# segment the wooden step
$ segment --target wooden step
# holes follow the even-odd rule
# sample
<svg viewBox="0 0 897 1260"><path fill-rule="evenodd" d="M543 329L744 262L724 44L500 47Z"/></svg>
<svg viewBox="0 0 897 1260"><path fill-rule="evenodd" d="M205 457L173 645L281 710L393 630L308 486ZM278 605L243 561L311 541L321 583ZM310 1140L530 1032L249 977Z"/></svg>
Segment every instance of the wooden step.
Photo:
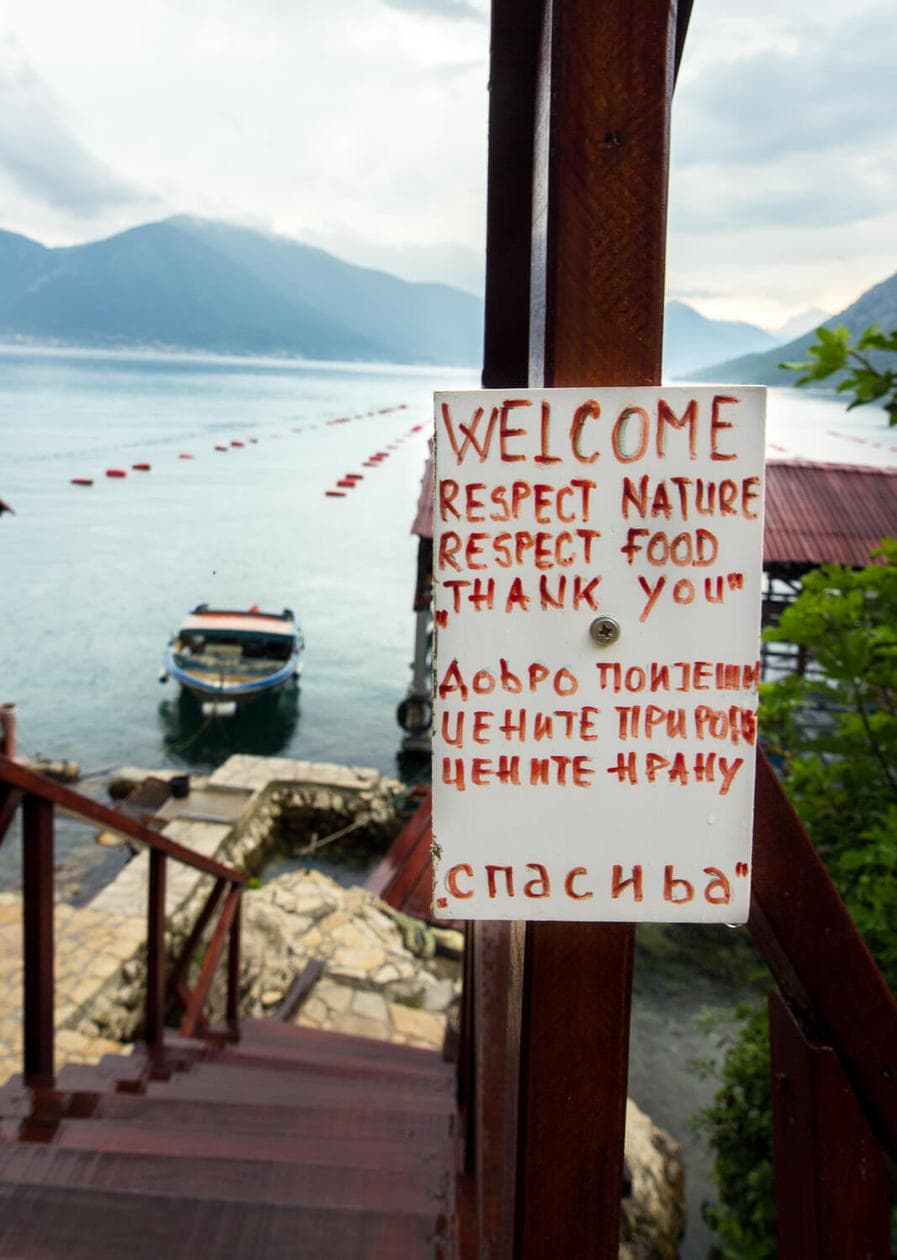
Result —
<svg viewBox="0 0 897 1260"><path fill-rule="evenodd" d="M391 1139L362 1139L352 1133L336 1137L329 1133L247 1132L238 1128L191 1126L182 1123L147 1125L136 1122L95 1116L91 1118L65 1118L54 1123L49 1139L56 1149L159 1156L170 1159L219 1159L273 1162L347 1169L368 1169L399 1174L425 1169L432 1173L450 1166L455 1146L447 1134L419 1138L413 1143ZM25 1120L19 1131L27 1136L29 1123ZM43 1133L38 1129L37 1140L43 1140Z"/></svg>
<svg viewBox="0 0 897 1260"><path fill-rule="evenodd" d="M339 1109L406 1110L422 1109L433 1114L449 1115L455 1111L454 1086L450 1077L404 1077L384 1072L360 1070L349 1065L342 1068L312 1065L302 1072L281 1064L251 1064L215 1059L164 1079L122 1079L113 1071L98 1071L100 1065L68 1065L58 1076L59 1092L96 1094L129 1093L211 1102L266 1103L292 1107L319 1106Z"/></svg>
<svg viewBox="0 0 897 1260"><path fill-rule="evenodd" d="M317 1076L363 1076L366 1080L411 1085L418 1083L451 1089L454 1077L451 1066L441 1061L434 1053L432 1062L419 1063L355 1057L351 1051L335 1054L332 1047L325 1045L307 1044L296 1046L242 1042L210 1056L208 1061L291 1072L305 1072Z"/></svg>
<svg viewBox="0 0 897 1260"><path fill-rule="evenodd" d="M225 1102L255 1102L297 1106L319 1105L345 1109L389 1109L397 1107L407 1110L423 1107L436 1114L453 1114L456 1105L453 1091L442 1082L386 1082L350 1072L342 1078L232 1065L225 1062L211 1062L193 1072L175 1075L167 1082L147 1082L145 1091L148 1095Z"/></svg>
<svg viewBox="0 0 897 1260"><path fill-rule="evenodd" d="M453 1139L455 1124L453 1115L440 1107L432 1112L417 1099L414 1108L370 1108L360 1112L317 1105L295 1106L231 1101L213 1102L172 1097L164 1091L151 1095L93 1091L0 1091L0 1112L9 1140L16 1140L21 1122L43 1125L51 1134L63 1120L99 1119L149 1127L169 1128L179 1126L216 1132L266 1133L299 1138L329 1137L335 1139L356 1138L360 1141L393 1141L411 1146Z"/></svg>
<svg viewBox="0 0 897 1260"><path fill-rule="evenodd" d="M24 1260L158 1260L318 1260L441 1260L445 1253L443 1236L435 1217L424 1215L404 1217L373 1209L355 1212L237 1203L220 1200L197 1201L181 1196L141 1196L43 1186L0 1186L0 1257Z"/></svg>
<svg viewBox="0 0 897 1260"><path fill-rule="evenodd" d="M414 1065L435 1067L442 1060L438 1051L388 1042L382 1040L283 1023L274 1020L246 1019L240 1023L240 1046L254 1045L259 1043L300 1046L326 1046L335 1054L345 1054L354 1058L363 1058L379 1062L401 1062Z"/></svg>
<svg viewBox="0 0 897 1260"><path fill-rule="evenodd" d="M71 1150L52 1145L13 1143L0 1147L0 1181L15 1186L53 1186L118 1194L126 1197L148 1195L264 1205L298 1206L346 1211L376 1211L433 1217L446 1209L449 1186L448 1169L418 1165L398 1171L379 1168L335 1167L317 1164L266 1163L237 1158L181 1157Z"/></svg>

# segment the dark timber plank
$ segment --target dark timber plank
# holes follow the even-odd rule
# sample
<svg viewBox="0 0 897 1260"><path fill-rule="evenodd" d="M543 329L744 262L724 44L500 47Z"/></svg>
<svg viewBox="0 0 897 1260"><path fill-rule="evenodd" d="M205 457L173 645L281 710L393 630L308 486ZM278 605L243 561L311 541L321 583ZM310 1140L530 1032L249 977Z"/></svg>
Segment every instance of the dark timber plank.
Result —
<svg viewBox="0 0 897 1260"><path fill-rule="evenodd" d="M334 1167L316 1164L265 1163L236 1158L184 1157L174 1159L162 1156L88 1150L70 1150L51 1145L16 1143L0 1147L0 1174L7 1185L43 1185L109 1192L129 1196L148 1194L204 1200L217 1199L248 1204L298 1206L349 1211L371 1210L412 1215L434 1215L446 1207L447 1170L418 1165L401 1171L380 1168Z"/></svg>
<svg viewBox="0 0 897 1260"><path fill-rule="evenodd" d="M362 1072L367 1081L378 1087L394 1085L411 1088L417 1085L439 1091L450 1091L453 1086L453 1077L448 1065L440 1064L441 1072L428 1065L381 1063L368 1061L361 1057L331 1057L327 1048L313 1050L308 1048L298 1053L289 1047L240 1046L222 1060L225 1064L281 1071L291 1074L306 1072L313 1076L339 1078L356 1077Z"/></svg>
<svg viewBox="0 0 897 1260"><path fill-rule="evenodd" d="M380 1088L354 1073L341 1080L327 1080L300 1074L294 1076L283 1072L257 1069L249 1071L244 1068L210 1063L200 1073L174 1076L167 1082L148 1082L146 1092L150 1094L218 1101L275 1102L293 1106L318 1103L336 1108L350 1109L403 1107L407 1109L420 1106L435 1112L451 1113L454 1109L454 1099L451 1091L426 1089L421 1087L391 1085L387 1088Z"/></svg>
<svg viewBox="0 0 897 1260"><path fill-rule="evenodd" d="M321 1208L299 1208L218 1201L196 1202L186 1197L118 1196L114 1193L25 1186L0 1186L0 1256L25 1260L161 1260L324 1260L435 1260L445 1254L440 1243L440 1221L428 1216L398 1217L378 1209L349 1213Z"/></svg>
<svg viewBox="0 0 897 1260"><path fill-rule="evenodd" d="M291 1046L300 1056L307 1047L321 1046L331 1057L363 1060L383 1064L407 1064L429 1069L441 1075L446 1069L437 1052L424 1048L391 1043L377 1039L347 1034L339 1034L309 1027L284 1024L274 1020L249 1019L241 1022L240 1048L266 1043Z"/></svg>
<svg viewBox="0 0 897 1260"><path fill-rule="evenodd" d="M828 874L762 750L757 758L751 911L748 928L787 999L798 1009L813 1013L821 1021L879 1139L897 1159L897 1005L848 914Z"/></svg>
<svg viewBox="0 0 897 1260"><path fill-rule="evenodd" d="M66 1119L53 1127L53 1146L61 1149L135 1155L150 1155L179 1160L197 1158L273 1162L350 1170L367 1169L400 1174L449 1167L452 1154L452 1139L448 1133L399 1142L386 1139L359 1140L353 1133L334 1138L329 1132L313 1134L268 1132L248 1133L237 1128L190 1126L180 1123L145 1125L137 1118L126 1122L97 1117L90 1119Z"/></svg>
<svg viewBox="0 0 897 1260"><path fill-rule="evenodd" d="M156 1095L76 1090L41 1091L38 1099L29 1090L23 1090L5 1091L0 1099L0 1116L7 1122L9 1140L15 1140L20 1122L43 1123L51 1132L61 1122L71 1118L107 1120L150 1128L167 1128L181 1125L188 1129L317 1138L350 1139L360 1142L390 1141L411 1146L439 1142L455 1133L455 1118L440 1108L434 1112L421 1105L409 1107L368 1108L361 1112L318 1105L288 1106L278 1103L214 1102L172 1097L164 1092Z"/></svg>

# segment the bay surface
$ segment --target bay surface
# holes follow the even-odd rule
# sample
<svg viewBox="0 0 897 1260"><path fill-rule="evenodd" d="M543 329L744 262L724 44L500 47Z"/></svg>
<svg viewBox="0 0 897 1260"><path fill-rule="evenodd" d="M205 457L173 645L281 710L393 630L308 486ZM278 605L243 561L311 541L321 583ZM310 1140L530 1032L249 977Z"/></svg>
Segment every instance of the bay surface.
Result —
<svg viewBox="0 0 897 1260"><path fill-rule="evenodd" d="M415 541L410 533L431 426L432 391L439 388L476 388L473 371L167 355L83 352L0 347L0 494L17 512L0 519L0 700L17 704L21 753L77 760L88 773L124 764L210 770L234 750L343 762L394 772L399 736L394 709L406 690L412 653ZM184 614L198 602L225 607L294 608L308 642L301 690L245 719L197 724L195 709L180 702L176 686L157 683L164 646ZM789 391L769 391L769 455L774 458L808 457L856 463L897 464L897 434L890 436L881 411L868 408L847 414L839 400ZM362 472L365 479L343 499L324 496L346 472ZM365 458L392 445L388 458L373 470L362 467ZM126 468L127 478L107 479L108 467ZM94 478L91 488L69 484L76 475ZM0 877L6 877L9 859L0 852ZM132 471L135 462L150 462L150 472Z"/></svg>
<svg viewBox="0 0 897 1260"><path fill-rule="evenodd" d="M435 389L477 388L476 373L458 370L287 363L164 355L99 354L0 347L0 494L17 512L0 520L0 700L17 703L20 752L78 760L88 773L128 764L207 771L235 750L363 765L394 774L399 738L394 712L408 685L414 626L412 610L416 545L409 531L419 493ZM201 601L222 606L295 609L308 642L301 690L239 721L203 724L170 684L157 683L164 646L185 612ZM688 1062L708 1049L695 1015L702 1004L723 1010L738 997L720 983L699 984L689 996L647 976L638 986L633 1037L633 1096L689 1146L691 1218L682 1256L705 1256L710 1239L699 1218L699 1201L709 1193L706 1150L689 1135L687 1117L713 1090L688 1071ZM840 400L775 389L769 395L768 456L897 466L897 440L876 408L846 413ZM124 858L95 848L93 830L59 819L58 846L63 878L68 864L86 890L109 877ZM0 851L0 887L18 884L20 855L13 837ZM341 499L324 496L347 471L365 474L359 486ZM393 447L374 470L361 466L368 455ZM125 479L106 479L108 466L128 469ZM72 476L93 477L91 488L70 485ZM147 474L130 469L143 460L152 464Z"/></svg>
<svg viewBox="0 0 897 1260"><path fill-rule="evenodd" d="M6 350L0 354L0 494L16 511L0 520L0 699L17 704L19 752L77 760L87 773L125 764L207 771L235 750L362 765L393 773L400 735L394 712L407 687L412 649L416 540L410 535L431 426L432 391L449 381L461 388L477 384L470 371L166 357ZM238 720L202 723L172 683L158 684L164 647L184 614L198 603L237 608L295 609L307 642L302 686ZM17 844L0 849L0 880L17 881ZM343 499L324 496L347 471L365 476ZM85 844L81 828L60 827L59 852ZM378 468L362 467L369 455L393 447ZM106 478L109 466L127 469L126 479ZM90 488L69 484L73 476L93 477ZM150 472L132 471L135 462L150 462Z"/></svg>

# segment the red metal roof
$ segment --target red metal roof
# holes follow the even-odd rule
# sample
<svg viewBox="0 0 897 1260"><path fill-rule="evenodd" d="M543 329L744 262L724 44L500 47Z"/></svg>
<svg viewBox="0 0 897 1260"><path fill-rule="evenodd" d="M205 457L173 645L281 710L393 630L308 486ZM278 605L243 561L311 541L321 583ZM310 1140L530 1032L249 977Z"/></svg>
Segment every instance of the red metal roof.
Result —
<svg viewBox="0 0 897 1260"><path fill-rule="evenodd" d="M764 564L817 565L830 562L859 567L868 563L870 551L886 536L897 536L897 469L800 461L767 463Z"/></svg>

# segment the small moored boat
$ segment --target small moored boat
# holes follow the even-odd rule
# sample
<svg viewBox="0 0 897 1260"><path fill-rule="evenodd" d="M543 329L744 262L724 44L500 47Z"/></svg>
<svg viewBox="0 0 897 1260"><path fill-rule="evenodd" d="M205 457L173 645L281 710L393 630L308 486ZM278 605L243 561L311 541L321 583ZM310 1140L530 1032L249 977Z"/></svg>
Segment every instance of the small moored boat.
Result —
<svg viewBox="0 0 897 1260"><path fill-rule="evenodd" d="M264 612L254 606L248 610L212 609L202 603L187 616L166 649L160 682L170 677L198 699L207 714L232 715L240 707L262 695L275 692L299 675L304 641L292 611L287 608L280 613Z"/></svg>

